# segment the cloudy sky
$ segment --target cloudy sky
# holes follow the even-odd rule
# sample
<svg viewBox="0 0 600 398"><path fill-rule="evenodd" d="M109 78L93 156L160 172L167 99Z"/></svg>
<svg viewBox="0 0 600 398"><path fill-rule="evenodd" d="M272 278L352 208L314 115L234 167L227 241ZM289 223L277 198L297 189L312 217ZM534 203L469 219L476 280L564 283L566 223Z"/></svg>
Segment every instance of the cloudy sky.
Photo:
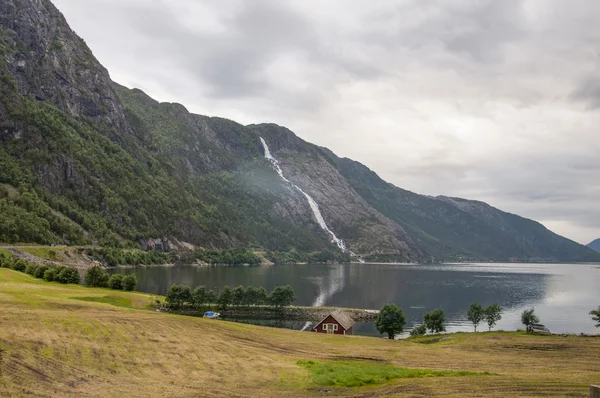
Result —
<svg viewBox="0 0 600 398"><path fill-rule="evenodd" d="M377 1L353 0L54 0L73 28L85 40L116 82L143 90L160 101L179 102L195 113L225 117L244 123L273 122L288 127L306 140L327 147L341 156L357 159L397 186L430 195L442 194L482 200L502 209L541 221L550 229L585 244L600 236L600 2L596 0L396 0Z"/></svg>

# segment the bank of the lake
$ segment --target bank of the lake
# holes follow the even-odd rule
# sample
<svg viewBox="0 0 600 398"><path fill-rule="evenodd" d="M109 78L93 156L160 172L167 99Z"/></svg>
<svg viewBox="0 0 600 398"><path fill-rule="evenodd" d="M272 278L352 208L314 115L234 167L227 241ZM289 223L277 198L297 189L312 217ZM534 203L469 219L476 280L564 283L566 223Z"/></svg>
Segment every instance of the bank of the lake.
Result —
<svg viewBox="0 0 600 398"><path fill-rule="evenodd" d="M172 283L185 284L194 287L200 285L219 291L224 286L262 286L271 291L275 286L291 284L298 298L294 304L300 306L323 306L365 309L379 309L386 302L397 303L407 315L407 329L420 322L424 313L442 307L446 313L447 324L449 332L472 331L472 326L466 318L469 305L476 300L483 305L497 303L505 309L497 329L514 330L521 328L520 313L527 308L534 307L542 322L554 333L598 333L588 313L599 306L598 293L600 289L600 275L597 264L459 264L397 265L383 264L285 265L242 267L218 267L202 268L185 266L121 269L109 272L134 273L138 280L138 290L163 295ZM371 322L356 325L355 333L372 336L380 336Z"/></svg>

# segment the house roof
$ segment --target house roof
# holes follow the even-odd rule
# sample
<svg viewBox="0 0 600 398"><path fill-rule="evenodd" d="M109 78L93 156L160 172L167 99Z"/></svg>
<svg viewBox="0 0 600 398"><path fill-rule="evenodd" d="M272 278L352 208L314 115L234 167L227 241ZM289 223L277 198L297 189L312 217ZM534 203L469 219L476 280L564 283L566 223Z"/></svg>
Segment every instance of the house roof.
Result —
<svg viewBox="0 0 600 398"><path fill-rule="evenodd" d="M341 310L335 310L315 325L315 328L322 323L330 316L334 318L342 327L347 330L352 327L355 323L349 315L345 312Z"/></svg>

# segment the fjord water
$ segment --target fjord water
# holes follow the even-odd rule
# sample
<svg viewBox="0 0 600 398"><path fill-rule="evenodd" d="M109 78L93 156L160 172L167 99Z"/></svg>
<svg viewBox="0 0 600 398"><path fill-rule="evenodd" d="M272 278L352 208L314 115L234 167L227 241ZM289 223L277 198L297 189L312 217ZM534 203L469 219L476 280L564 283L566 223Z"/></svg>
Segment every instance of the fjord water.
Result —
<svg viewBox="0 0 600 398"><path fill-rule="evenodd" d="M341 264L337 265L287 265L244 267L212 267L208 268L187 266L119 269L113 272L137 274L138 290L163 295L171 284L203 285L219 291L225 285L263 286L269 290L278 285L291 284L297 295L296 305L322 305L355 308L378 309L386 302L397 303L407 315L407 329L420 321L424 313L439 307L446 312L448 331L473 331L472 325L466 320L469 305L476 300L483 305L498 303L504 308L503 317L495 329L514 330L521 327L519 314L526 308L534 307L542 322L554 333L599 333L588 313L600 305L600 266L589 264L457 264L423 265ZM355 334L379 335L371 322L355 326ZM288 324L300 328L303 322ZM488 326L481 324L479 330L486 330Z"/></svg>

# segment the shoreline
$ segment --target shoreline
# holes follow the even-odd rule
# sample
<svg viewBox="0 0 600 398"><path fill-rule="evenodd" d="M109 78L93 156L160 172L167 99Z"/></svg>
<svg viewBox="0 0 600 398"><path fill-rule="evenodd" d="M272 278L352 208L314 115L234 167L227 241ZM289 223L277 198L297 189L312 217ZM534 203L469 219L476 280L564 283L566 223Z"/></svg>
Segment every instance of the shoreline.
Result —
<svg viewBox="0 0 600 398"><path fill-rule="evenodd" d="M214 306L206 306L203 310L191 309L173 310L156 308L160 312L166 312L174 314L201 317L205 311L219 311L223 319L253 319L276 320L294 320L318 322L334 311L340 310L346 313L356 322L364 322L376 320L379 310L359 309L321 306L319 307L297 306L284 307L279 309L270 307L253 307L241 309L229 309L220 311Z"/></svg>

